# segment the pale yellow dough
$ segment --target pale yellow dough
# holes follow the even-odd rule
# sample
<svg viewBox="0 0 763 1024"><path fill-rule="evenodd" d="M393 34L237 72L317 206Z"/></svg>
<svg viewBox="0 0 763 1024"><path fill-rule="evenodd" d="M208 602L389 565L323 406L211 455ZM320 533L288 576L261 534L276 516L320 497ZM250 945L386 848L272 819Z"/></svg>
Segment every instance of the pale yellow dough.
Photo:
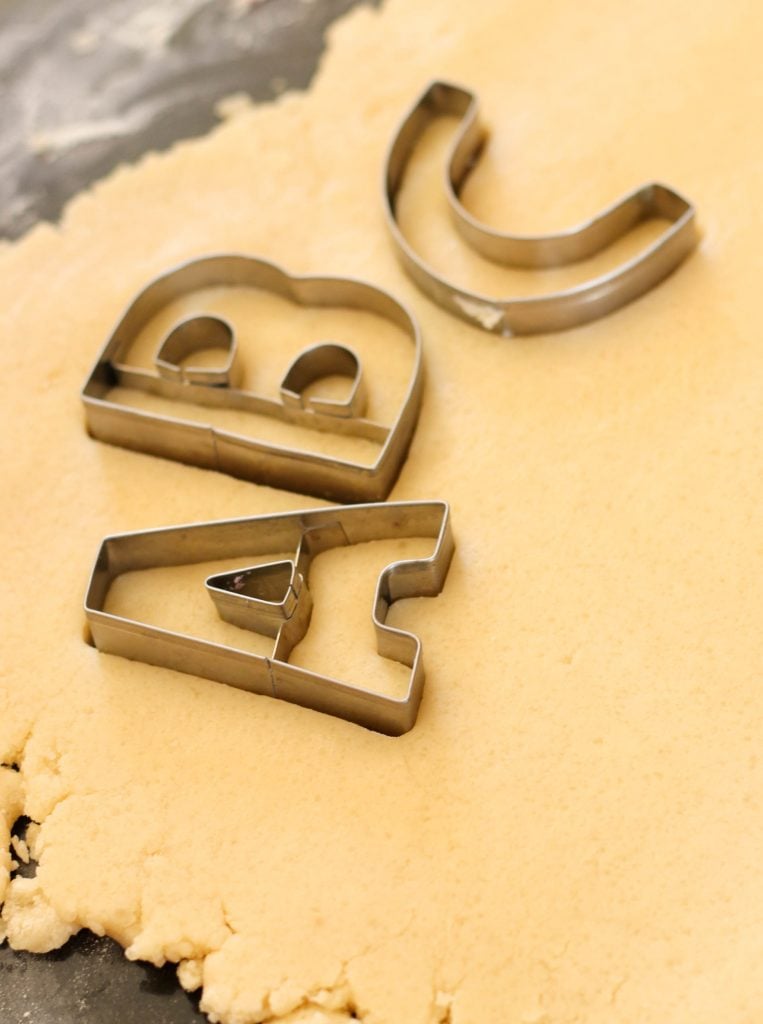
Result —
<svg viewBox="0 0 763 1024"><path fill-rule="evenodd" d="M763 315L761 311L763 18L759 4L668 0L637 2L388 0L381 13L360 9L338 27L314 88L261 109L241 109L211 135L121 170L70 205L60 227L42 226L0 253L0 307L3 312L3 662L0 680L0 762L21 768L0 774L0 900L9 874L9 826L21 811L40 824L31 847L40 864L35 882L11 881L1 925L19 948L46 949L82 926L116 937L131 957L182 962L181 976L213 1021L241 1024L275 1019L338 1024L354 1013L370 1024L752 1024L763 1013L763 527ZM393 497L450 500L458 549L442 596L397 608L394 620L422 636L428 677L417 727L396 740L280 702L99 653L83 641L82 593L101 537L121 530L306 507L312 500L105 446L86 437L77 389L125 302L153 275L183 259L219 249L257 252L296 272L351 273L387 287L414 307L423 328L428 381L420 425ZM666 180L697 202L704 233L701 249L669 280L631 307L573 333L505 341L459 323L421 297L398 269L383 228L379 191L382 156L397 119L430 77L450 77L477 90L495 135L465 198L478 215L521 232L569 226L647 179ZM321 556L314 569L322 617L298 654L306 664L395 688L401 676L375 655L369 614L376 571L400 551L394 545ZM527 292L579 279L581 269L538 275L491 270L465 252L447 224L437 177L448 130L437 129L412 174L402 220L419 247L464 282ZM147 587L128 579L112 598L175 615L185 599L192 622L213 628L213 608L194 606L190 590L168 576ZM289 311L271 309L262 338L290 329Z"/></svg>

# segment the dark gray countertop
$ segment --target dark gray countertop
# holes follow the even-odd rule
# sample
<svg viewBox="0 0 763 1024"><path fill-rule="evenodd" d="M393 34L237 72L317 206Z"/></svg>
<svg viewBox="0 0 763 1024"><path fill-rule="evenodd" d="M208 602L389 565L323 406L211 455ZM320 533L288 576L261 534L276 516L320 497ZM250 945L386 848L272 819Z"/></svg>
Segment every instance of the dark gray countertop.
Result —
<svg viewBox="0 0 763 1024"><path fill-rule="evenodd" d="M0 0L0 236L15 239L40 219L56 220L68 199L120 163L129 162L148 150L165 148L178 139L204 133L216 122L215 105L224 96L244 91L257 101L267 101L285 89L308 86L323 48L325 28L359 0L163 0L152 3L130 0ZM0 947L0 1023L7 1024L183 1024L204 1020L195 1000L179 988L172 965L160 969L127 961L118 945L83 931L57 952L39 957Z"/></svg>
<svg viewBox="0 0 763 1024"><path fill-rule="evenodd" d="M40 219L55 219L68 199L121 162L129 162L150 149L163 149L178 139L205 133L217 120L214 109L220 98L243 91L258 101L267 101L285 89L308 86L323 48L325 28L359 0L65 0L0 0L0 236L16 237Z"/></svg>

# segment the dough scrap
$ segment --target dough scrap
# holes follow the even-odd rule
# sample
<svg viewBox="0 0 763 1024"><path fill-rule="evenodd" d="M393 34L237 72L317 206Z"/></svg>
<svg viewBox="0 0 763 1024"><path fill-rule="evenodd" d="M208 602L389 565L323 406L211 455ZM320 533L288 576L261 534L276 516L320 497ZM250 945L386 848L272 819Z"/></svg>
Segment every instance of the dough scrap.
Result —
<svg viewBox="0 0 763 1024"><path fill-rule="evenodd" d="M30 878L16 876L11 881L6 891L2 912L2 920L5 936L11 947L37 953L45 953L58 948L79 930L79 926L62 920L46 898L44 890L36 877Z"/></svg>
<svg viewBox="0 0 763 1024"><path fill-rule="evenodd" d="M0 908L5 898L10 878L12 860L11 855L11 830L18 817L21 815L24 804L23 791L20 775L9 767L0 766Z"/></svg>
<svg viewBox="0 0 763 1024"><path fill-rule="evenodd" d="M9 828L20 812L39 822L36 878L14 880L1 917L14 947L51 948L81 926L113 936L136 957L180 961L210 1020L233 1024L273 1020L334 1024L358 1016L368 1024L684 1024L744 1024L763 1006L763 761L760 756L763 572L760 524L763 430L759 247L763 231L759 118L763 13L739 1L646 0L639 4L475 0L467 10L455 0L388 0L381 12L359 9L336 28L320 74L310 92L235 114L214 133L121 169L70 205L60 226L40 225L17 245L0 247L0 298L6 337L0 399L7 443L0 503L6 537L0 725L0 774L0 887L7 886ZM279 702L99 653L84 643L81 600L99 540L114 531L311 506L314 501L99 444L86 437L77 393L101 344L128 299L152 276L181 260L220 249L255 252L298 272L349 273L388 287L416 310L424 332L427 382L421 422L393 497L451 500L458 549L442 596L395 609L396 622L422 636L428 681L418 723L409 736L391 739ZM643 180L665 179L696 201L705 235L701 248L669 281L619 313L570 333L529 339L497 339L453 319L422 298L397 267L381 222L379 178L384 149L399 116L432 76L458 79L478 91L495 134L464 195L476 215L523 232L573 225ZM453 236L438 183L448 125L433 130L408 183L400 215L416 244L467 284L500 290L554 288L599 265L534 275L485 266ZM327 553L317 584L321 604L338 578L345 598L369 604L378 552L358 550L347 563ZM329 662L378 664L370 637L361 641L338 621L312 643ZM289 327L282 311L262 308L263 375L276 372L268 340ZM348 326L316 314L307 318L305 344ZM167 580L167 603L186 592Z"/></svg>

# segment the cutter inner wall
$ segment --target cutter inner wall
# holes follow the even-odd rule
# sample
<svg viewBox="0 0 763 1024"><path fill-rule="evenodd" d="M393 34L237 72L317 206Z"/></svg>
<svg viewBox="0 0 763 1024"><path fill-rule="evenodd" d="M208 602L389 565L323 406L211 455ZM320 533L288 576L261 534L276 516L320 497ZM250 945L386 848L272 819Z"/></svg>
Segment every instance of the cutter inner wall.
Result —
<svg viewBox="0 0 763 1024"><path fill-rule="evenodd" d="M395 204L398 224L407 242L428 265L459 286L489 296L540 296L578 286L612 270L643 252L660 237L672 223L667 217L653 216L637 220L627 232L595 255L564 266L528 269L494 262L479 254L459 234L448 207L443 181L443 172L459 121L456 117L435 118L427 125L405 170ZM489 225L497 230L530 232L559 229L560 225L551 223L538 207L528 210L521 197L512 191L510 171L491 156L492 146L488 139L482 158L470 172L460 192L461 201L473 216L480 219L495 208L496 196L506 196L505 213L499 218L492 214ZM598 211L581 209L580 218L593 215Z"/></svg>
<svg viewBox="0 0 763 1024"><path fill-rule="evenodd" d="M119 386L118 380L103 380L101 398L153 414L179 418L187 422L207 424L237 435L371 466L375 463L408 390L415 357L411 340L395 323L362 309L304 308L282 297L258 289L239 286L207 288L173 300L159 310L120 353L119 364L136 373L135 386ZM240 376L238 390L257 397L247 404L257 412L234 407L226 388L208 388L202 405L182 399L192 391L179 386L177 399L150 392L157 376L153 359L178 322L201 314L226 320L236 335ZM280 389L289 367L310 346L328 341L356 352L363 371L368 428L351 419L327 415L320 430L286 420ZM305 397L344 401L353 385L345 376L331 375L305 387Z"/></svg>

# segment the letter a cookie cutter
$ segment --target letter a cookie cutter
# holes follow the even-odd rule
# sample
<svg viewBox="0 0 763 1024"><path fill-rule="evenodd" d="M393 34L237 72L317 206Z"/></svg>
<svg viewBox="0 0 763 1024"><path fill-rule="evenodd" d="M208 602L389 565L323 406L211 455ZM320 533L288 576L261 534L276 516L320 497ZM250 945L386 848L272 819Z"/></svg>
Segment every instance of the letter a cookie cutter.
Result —
<svg viewBox="0 0 763 1024"><path fill-rule="evenodd" d="M636 299L667 277L684 259L698 242L694 205L671 188L652 182L630 193L589 220L558 234L535 236L515 235L496 231L471 216L458 197L482 150L487 134L479 119L479 104L476 95L468 89L441 80L431 83L404 117L393 138L386 157L383 186L383 202L388 227L400 262L421 290L448 311L479 327L505 336L559 331L593 321ZM482 256L498 264L527 268L559 267L594 256L644 220L657 217L671 222L665 231L640 253L607 273L569 289L532 297L493 298L458 286L439 273L415 252L397 223L396 204L412 156L424 131L440 116L459 116L461 124L447 156L444 185L451 216L460 235Z"/></svg>
<svg viewBox="0 0 763 1024"><path fill-rule="evenodd" d="M133 299L106 343L82 391L88 430L95 438L116 445L231 474L241 478L341 502L378 501L387 497L405 460L419 414L423 384L422 349L419 328L411 313L387 292L355 279L292 275L266 260L232 254L209 256L188 262L155 279ZM311 346L297 356L283 378L277 399L236 388L240 372L234 327L218 316L196 315L178 321L160 344L152 370L124 363L125 355L141 330L161 310L177 298L214 287L245 287L273 293L303 307L344 307L374 313L398 326L412 342L412 367L396 420L388 426L364 418L365 388L358 356L346 346L326 342ZM357 437L380 445L379 456L371 465L275 444L206 424L130 407L109 399L110 390L120 386L201 406L251 412L318 431ZM332 401L303 394L312 381L335 373L353 379L350 397L345 401ZM228 354L224 366L214 369L186 364L199 349L221 348Z"/></svg>
<svg viewBox="0 0 763 1024"><path fill-rule="evenodd" d="M324 712L390 735L400 735L414 727L425 680L421 644L417 635L386 625L387 611L396 600L438 595L443 587L454 549L448 505L440 500L342 506L156 529L107 537L101 544L85 599L85 613L94 645L101 651L199 676ZM400 700L289 664L289 654L307 631L312 606L308 586L309 565L316 555L331 548L377 540L409 537L434 538L436 548L429 558L400 561L387 565L378 578L372 612L379 654L411 668L407 694ZM294 550L294 559L263 563L208 577L205 586L223 620L275 638L271 657L258 655L107 612L106 603L111 584L121 574L144 569L275 554Z"/></svg>

